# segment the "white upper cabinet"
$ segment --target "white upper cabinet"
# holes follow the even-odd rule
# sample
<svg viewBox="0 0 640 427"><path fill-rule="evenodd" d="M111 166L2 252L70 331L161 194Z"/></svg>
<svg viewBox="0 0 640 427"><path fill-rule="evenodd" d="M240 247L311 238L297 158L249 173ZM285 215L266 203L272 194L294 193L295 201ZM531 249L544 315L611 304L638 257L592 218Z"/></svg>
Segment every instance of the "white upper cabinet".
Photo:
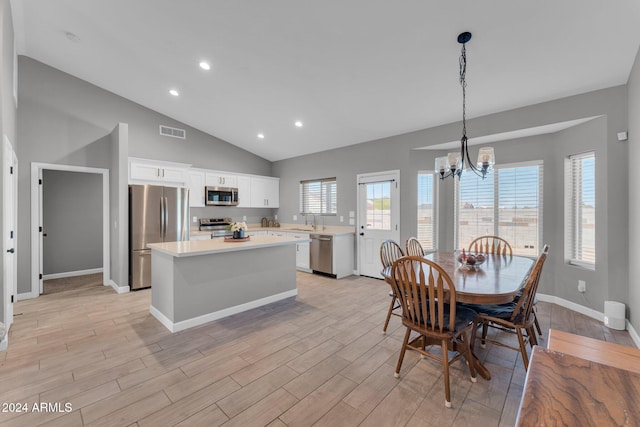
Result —
<svg viewBox="0 0 640 427"><path fill-rule="evenodd" d="M224 172L212 171L206 173L206 186L224 187L228 187L237 188L237 175L231 174Z"/></svg>
<svg viewBox="0 0 640 427"><path fill-rule="evenodd" d="M251 207L251 176L239 175L237 177L238 201L237 207Z"/></svg>
<svg viewBox="0 0 640 427"><path fill-rule="evenodd" d="M204 170L194 169L190 169L188 172L189 182L188 182L190 197L189 195L190 207L205 207L205 176L206 172Z"/></svg>
<svg viewBox="0 0 640 427"><path fill-rule="evenodd" d="M258 207L279 208L279 178L251 176L251 207Z"/></svg>
<svg viewBox="0 0 640 427"><path fill-rule="evenodd" d="M129 182L133 184L153 184L173 186L183 186L187 183L188 177L187 171L190 165L177 163L159 161L134 158L129 158Z"/></svg>

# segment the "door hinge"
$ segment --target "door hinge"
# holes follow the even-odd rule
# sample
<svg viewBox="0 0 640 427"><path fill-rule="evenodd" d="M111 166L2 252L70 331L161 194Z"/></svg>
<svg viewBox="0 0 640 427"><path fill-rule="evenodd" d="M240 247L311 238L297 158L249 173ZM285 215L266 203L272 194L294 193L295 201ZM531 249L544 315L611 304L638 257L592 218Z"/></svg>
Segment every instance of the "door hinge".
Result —
<svg viewBox="0 0 640 427"><path fill-rule="evenodd" d="M43 274L41 273L40 272L39 277L40 280L43 279Z"/></svg>
<svg viewBox="0 0 640 427"><path fill-rule="evenodd" d="M43 231L43 227L41 226L39 226L39 232L42 232Z"/></svg>
<svg viewBox="0 0 640 427"><path fill-rule="evenodd" d="M42 185L42 179L39 179L39 183L38 181L39 185Z"/></svg>
<svg viewBox="0 0 640 427"><path fill-rule="evenodd" d="M10 238L13 239L14 237L14 232L12 229L10 232Z"/></svg>
<svg viewBox="0 0 640 427"><path fill-rule="evenodd" d="M10 166L10 174L13 174L13 166Z"/></svg>
<svg viewBox="0 0 640 427"><path fill-rule="evenodd" d="M14 295L11 295L11 303L14 303Z"/></svg>

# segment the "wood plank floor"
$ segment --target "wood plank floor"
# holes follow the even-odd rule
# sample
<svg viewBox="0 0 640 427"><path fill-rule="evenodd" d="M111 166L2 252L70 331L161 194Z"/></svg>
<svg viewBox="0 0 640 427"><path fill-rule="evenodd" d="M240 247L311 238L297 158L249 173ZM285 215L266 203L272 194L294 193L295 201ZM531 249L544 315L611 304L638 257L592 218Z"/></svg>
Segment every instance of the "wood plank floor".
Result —
<svg viewBox="0 0 640 427"><path fill-rule="evenodd" d="M493 375L493 380L471 383L462 361L451 365L452 409L443 406L442 366L431 360L420 360L416 354L407 352L399 380L393 374L404 332L398 317L393 316L387 335L380 334L389 301L387 285L382 281L357 276L338 280L298 272L299 296L171 335L149 312L150 290L118 295L109 287L89 287L60 292L16 304L8 351L0 353L0 402L28 404L29 413L0 412L0 424L8 426L174 426L403 426L513 426L526 374L515 351L489 345L476 351ZM599 322L556 305L538 303L538 315L545 333L549 327L627 345L634 345L627 332L607 329ZM47 411L32 412L33 404L50 404ZM69 404L72 410L66 413L64 404Z"/></svg>

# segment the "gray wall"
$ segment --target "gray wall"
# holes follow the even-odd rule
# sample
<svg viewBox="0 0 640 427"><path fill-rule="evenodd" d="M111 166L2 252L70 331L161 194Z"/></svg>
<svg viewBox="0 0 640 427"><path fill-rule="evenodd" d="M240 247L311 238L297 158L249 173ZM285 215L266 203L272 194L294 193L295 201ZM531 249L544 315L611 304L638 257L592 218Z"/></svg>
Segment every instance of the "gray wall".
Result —
<svg viewBox="0 0 640 427"><path fill-rule="evenodd" d="M626 226L628 217L627 190L627 144L618 142L616 133L627 128L626 87L620 86L468 120L467 127L472 137L512 131L564 121L598 116L602 117L577 127L553 134L491 144L496 150L497 161L502 164L531 160L544 160L544 183L543 242L552 245L539 292L554 295L602 312L605 298L626 301L628 295ZM299 180L336 176L338 188L338 216L325 218L328 225L339 225L339 215L347 217L350 210L356 210L356 175L361 173L400 169L401 241L416 234L417 172L421 170L433 170L434 158L444 152L420 150L416 148L460 139L461 123L453 123L411 133L324 152L275 162L273 167L274 175L281 177L281 186L279 214L283 222L292 222L292 215L298 215L298 222L305 221L298 214ZM563 220L564 184L563 160L567 155L596 149L598 166L596 177L598 194L596 202L597 216L598 258L595 272L570 266L564 260ZM453 250L453 183L449 180L439 184L439 248ZM577 293L577 279L587 280L587 293Z"/></svg>
<svg viewBox="0 0 640 427"><path fill-rule="evenodd" d="M13 50L14 46L14 41L12 17L12 13L9 0L0 0L0 33L1 39L0 50L1 48L0 56L2 59L2 72L0 78L0 137L5 134L9 139L17 152L19 146L16 136L16 107L13 92L14 62ZM0 275L0 322L4 319L4 308L5 304L4 297L5 286L8 286L4 282L4 275ZM0 198L3 197L4 180L0 172ZM0 241L5 242L4 229L0 225ZM4 165L4 149L0 150L0 160ZM0 256L0 266L4 272L4 259ZM0 208L0 224L3 224L3 212ZM20 214L16 220L20 223Z"/></svg>
<svg viewBox="0 0 640 427"><path fill-rule="evenodd" d="M262 175L271 175L271 162L257 156L107 91L22 55L20 61L18 136L21 142L18 148L18 156L20 164L18 216L23 219L19 224L18 292L23 293L30 292L30 241L29 236L30 188L29 165L33 162L51 163L106 168L120 176L119 188L122 192L123 170L112 170L112 156L130 156L186 163L199 167ZM128 123L128 153L124 154L121 140L118 150L112 143L114 138L111 132L118 123ZM159 136L159 124L186 129L187 140ZM121 220L111 218L111 231L126 229ZM113 280L120 286L127 286L118 275L113 273ZM120 260L119 270L126 268L126 260ZM120 216L123 212L122 207L118 206L117 211Z"/></svg>
<svg viewBox="0 0 640 427"><path fill-rule="evenodd" d="M128 170L127 166L128 140L128 125L124 123L119 123L109 136L111 152L111 164L109 178L109 202L110 222L109 226L110 244L110 279L117 286L125 288L128 284Z"/></svg>
<svg viewBox="0 0 640 427"><path fill-rule="evenodd" d="M628 142L629 148L629 175L628 179L629 185L629 227L628 231L629 241L628 253L633 255L640 253L640 169L638 165L640 161L640 118L640 50L635 59L628 83L628 96L629 138ZM629 293L628 304L630 321L636 331L640 332L640 262L630 262L628 267L629 275Z"/></svg>
<svg viewBox="0 0 640 427"><path fill-rule="evenodd" d="M102 204L102 175L98 174L52 170L44 170L42 187L43 195L43 229L47 236L43 238L43 275L72 272L103 267Z"/></svg>

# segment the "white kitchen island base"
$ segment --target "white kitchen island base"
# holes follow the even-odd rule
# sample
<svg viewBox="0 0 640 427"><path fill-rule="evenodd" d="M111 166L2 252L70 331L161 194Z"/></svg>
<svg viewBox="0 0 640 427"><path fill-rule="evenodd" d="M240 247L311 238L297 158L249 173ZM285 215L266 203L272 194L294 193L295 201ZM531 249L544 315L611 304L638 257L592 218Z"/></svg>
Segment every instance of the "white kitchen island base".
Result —
<svg viewBox="0 0 640 427"><path fill-rule="evenodd" d="M152 250L152 297L151 314L173 333L179 331L297 295L296 280L296 245L301 239L267 236L255 236L252 242L236 243L205 241L158 243L149 246Z"/></svg>

